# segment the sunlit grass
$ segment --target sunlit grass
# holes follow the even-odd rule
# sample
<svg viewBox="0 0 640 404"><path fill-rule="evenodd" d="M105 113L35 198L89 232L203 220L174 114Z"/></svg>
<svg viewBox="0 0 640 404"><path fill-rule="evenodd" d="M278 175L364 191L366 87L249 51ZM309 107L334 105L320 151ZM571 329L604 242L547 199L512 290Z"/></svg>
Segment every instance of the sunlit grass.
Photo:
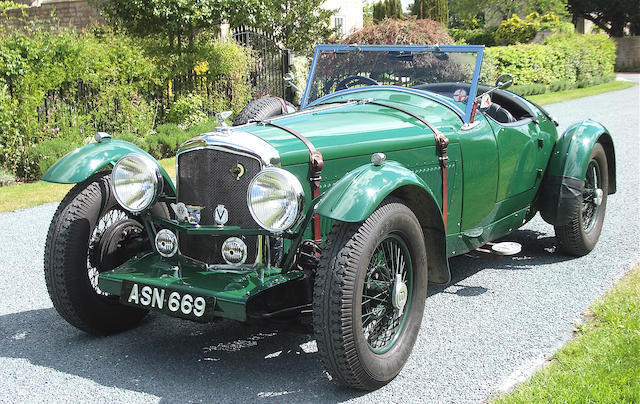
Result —
<svg viewBox="0 0 640 404"><path fill-rule="evenodd" d="M0 212L6 212L30 207L52 202L59 202L73 186L73 184L57 184L40 181L30 183L21 183L0 187ZM171 178L174 178L176 174L175 158L162 159L160 163L165 169Z"/></svg>
<svg viewBox="0 0 640 404"><path fill-rule="evenodd" d="M640 403L640 266L637 266L618 283L615 287L593 305L591 311L594 319L579 327L578 336L555 354L550 364L510 393L495 399L493 403Z"/></svg>
<svg viewBox="0 0 640 404"><path fill-rule="evenodd" d="M525 97L538 105L546 105L570 100L590 96L596 95L608 92L622 90L636 85L636 83L627 81L614 81L590 87L560 91L559 92L549 93Z"/></svg>

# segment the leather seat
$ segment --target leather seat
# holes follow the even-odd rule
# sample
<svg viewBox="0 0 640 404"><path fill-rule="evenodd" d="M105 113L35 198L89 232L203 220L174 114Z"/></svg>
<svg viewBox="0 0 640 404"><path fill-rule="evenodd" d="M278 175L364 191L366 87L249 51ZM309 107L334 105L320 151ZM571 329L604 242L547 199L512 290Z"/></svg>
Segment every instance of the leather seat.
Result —
<svg viewBox="0 0 640 404"><path fill-rule="evenodd" d="M503 108L498 104L492 103L488 109L486 113L498 122L503 123L512 123L517 121L510 112L504 108Z"/></svg>

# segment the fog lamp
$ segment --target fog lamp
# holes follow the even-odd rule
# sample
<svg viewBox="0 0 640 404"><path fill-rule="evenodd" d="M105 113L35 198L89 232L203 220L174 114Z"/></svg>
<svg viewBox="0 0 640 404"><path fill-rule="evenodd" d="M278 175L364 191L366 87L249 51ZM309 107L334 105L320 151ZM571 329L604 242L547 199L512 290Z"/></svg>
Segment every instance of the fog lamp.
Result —
<svg viewBox="0 0 640 404"><path fill-rule="evenodd" d="M178 243L176 235L171 230L165 229L161 229L157 234L155 238L155 245L157 250L159 254L165 257L170 257L176 254L178 247Z"/></svg>

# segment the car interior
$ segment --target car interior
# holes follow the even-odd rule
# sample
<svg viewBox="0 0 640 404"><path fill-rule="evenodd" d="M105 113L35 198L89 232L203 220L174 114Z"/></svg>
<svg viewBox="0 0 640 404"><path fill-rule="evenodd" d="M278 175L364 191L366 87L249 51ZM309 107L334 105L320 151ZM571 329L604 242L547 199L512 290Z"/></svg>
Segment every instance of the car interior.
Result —
<svg viewBox="0 0 640 404"><path fill-rule="evenodd" d="M492 102L489 108L481 110L484 114L500 124L515 126L526 123L524 121L534 117L533 111L514 94L504 90L500 90L496 89L490 94ZM421 84L412 88L433 92L451 98L456 90L463 89L468 93L470 86L468 83L439 83L435 84ZM477 94L479 95L489 90L494 87L479 84Z"/></svg>

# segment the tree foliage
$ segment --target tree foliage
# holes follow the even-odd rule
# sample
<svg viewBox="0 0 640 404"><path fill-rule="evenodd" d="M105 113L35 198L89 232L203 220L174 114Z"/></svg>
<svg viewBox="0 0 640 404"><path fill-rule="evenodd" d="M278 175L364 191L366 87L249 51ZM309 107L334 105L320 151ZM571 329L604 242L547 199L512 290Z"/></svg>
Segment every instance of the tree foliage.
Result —
<svg viewBox="0 0 640 404"><path fill-rule="evenodd" d="M499 17L503 20L509 18L514 14L521 16L527 15L531 13L536 12L542 15L551 12L562 17L567 17L567 0L484 0L480 2L488 12L491 17Z"/></svg>
<svg viewBox="0 0 640 404"><path fill-rule="evenodd" d="M610 35L614 37L620 37L624 36L625 27L629 27L631 35L640 35L640 1L636 0L569 0L568 2L570 11L575 15L591 21Z"/></svg>
<svg viewBox="0 0 640 404"><path fill-rule="evenodd" d="M166 38L170 48L178 52L191 51L198 36L203 33L216 32L222 22L227 22L233 27L245 25L254 28L258 28L273 35L278 42L293 51L305 51L311 48L319 41L326 41L333 33L329 20L334 11L320 8L324 0L89 0L101 10L103 15L110 24L134 36L147 37Z"/></svg>
<svg viewBox="0 0 640 404"><path fill-rule="evenodd" d="M330 26L330 18L336 10L327 10L320 7L325 0L262 0L257 13L254 17L255 21L253 25L270 34L287 49L300 52L306 52L312 49L318 42L326 42L335 31ZM247 21L248 17L241 18L235 17L237 22Z"/></svg>
<svg viewBox="0 0 640 404"><path fill-rule="evenodd" d="M447 25L449 17L448 6L448 0L415 0L411 7L411 14L416 16L419 19L431 19Z"/></svg>
<svg viewBox="0 0 640 404"><path fill-rule="evenodd" d="M388 18L394 18L398 19L403 17L402 6L400 0L385 0L375 3L373 6L373 18L375 23L380 22Z"/></svg>

